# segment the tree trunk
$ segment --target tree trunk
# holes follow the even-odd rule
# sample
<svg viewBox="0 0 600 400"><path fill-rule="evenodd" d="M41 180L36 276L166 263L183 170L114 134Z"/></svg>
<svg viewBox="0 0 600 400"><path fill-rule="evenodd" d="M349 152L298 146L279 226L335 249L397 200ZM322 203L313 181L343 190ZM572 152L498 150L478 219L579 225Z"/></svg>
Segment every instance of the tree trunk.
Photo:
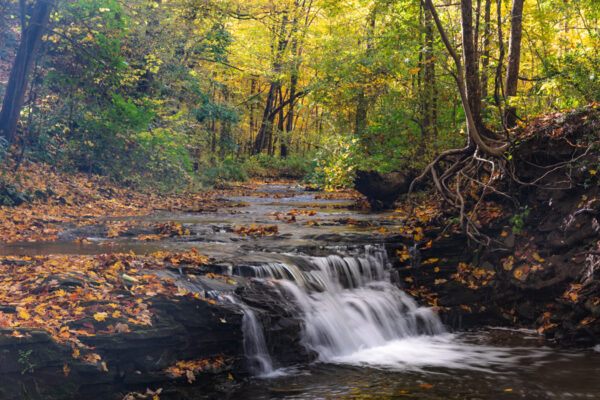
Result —
<svg viewBox="0 0 600 400"><path fill-rule="evenodd" d="M355 117L355 136L361 137L367 128L368 106L368 100L364 88L361 88L357 97L357 103ZM373 36L376 23L376 10L374 5L373 8L369 14L367 24L367 39L366 52L368 58L373 48Z"/></svg>
<svg viewBox="0 0 600 400"><path fill-rule="evenodd" d="M254 101L252 100L249 105L249 119L250 117L249 123L250 137L247 148L249 153L251 151L254 138L254 131L255 127L254 116ZM256 80L252 77L251 82L250 96L253 100L254 94L255 96L256 84Z"/></svg>
<svg viewBox="0 0 600 400"><path fill-rule="evenodd" d="M436 133L437 123L437 92L435 70L434 43L434 30L433 21L431 13L428 9L424 9L424 19L425 37L424 50L423 73L423 98L422 105L423 109L422 130L423 136L421 140L421 152L423 152L426 144L431 142Z"/></svg>
<svg viewBox="0 0 600 400"><path fill-rule="evenodd" d="M21 42L11 70L0 114L0 135L4 136L9 143L14 143L16 138L16 131L29 80L42 39L44 33L49 22L49 17L54 5L47 1L37 1L34 6L26 26L22 26L22 33ZM23 15L22 20L28 19Z"/></svg>
<svg viewBox="0 0 600 400"><path fill-rule="evenodd" d="M269 91L260 128L255 140L252 150L252 155L260 154L267 146L270 140L270 136L273 129L274 116L272 112L275 107L275 104L279 87L279 82L271 82Z"/></svg>
<svg viewBox="0 0 600 400"><path fill-rule="evenodd" d="M503 91L501 86L503 85L502 78L502 64L503 66L505 52L502 25L502 0L497 0L497 23L498 41L499 53L495 76L494 91L494 99L496 105L500 110L502 106L501 101L501 97L503 97ZM502 115L499 117L503 117Z"/></svg>
<svg viewBox="0 0 600 400"><path fill-rule="evenodd" d="M509 50L505 88L505 93L507 100L511 97L516 96L517 92L518 77L520 64L523 12L524 0L513 0L511 15L511 27L509 43ZM514 127L517 119L516 108L513 106L507 106L505 110L504 117L508 128Z"/></svg>
<svg viewBox="0 0 600 400"><path fill-rule="evenodd" d="M296 67L293 73L292 73L290 85L290 102L288 111L286 124L285 131L286 135L281 137L281 141L280 154L281 158L285 158L289 155L288 148L288 142L287 138L291 137L291 135L294 129L294 122L295 100L297 88L298 78L298 70Z"/></svg>
<svg viewBox="0 0 600 400"><path fill-rule="evenodd" d="M285 118L284 107L281 107L282 102L283 104L284 98L283 92L280 87L279 93L280 101L279 113L278 118L278 129L280 145L280 157L287 157L287 146L285 136L286 132L285 131Z"/></svg>
<svg viewBox="0 0 600 400"><path fill-rule="evenodd" d="M465 70L462 65L461 59L451 43L440 20L432 0L422 0L423 4L430 10L443 43L453 59L456 66L456 73L454 74L464 111L465 111L467 125L469 136L469 147L476 145L482 153L491 156L500 157L508 147L508 143L504 143L498 146L487 143L482 131L478 129L469 100L469 90L465 83ZM462 15L462 24L467 32L471 30L471 38L472 40L472 13L470 7L466 10L466 15ZM472 2L464 0L461 4L462 8L467 8L464 3L469 3L469 7ZM470 40L462 40L468 46ZM471 46L474 44L471 40ZM466 58L472 58L472 55ZM469 50L462 49L466 52Z"/></svg>
<svg viewBox="0 0 600 400"><path fill-rule="evenodd" d="M479 63L477 51L474 40L472 4L472 0L461 0L461 20L462 34L463 56L465 72L465 79L466 93L471 113L478 132L484 132L484 128L482 120L482 110L481 95L479 73Z"/></svg>
<svg viewBox="0 0 600 400"><path fill-rule="evenodd" d="M270 155L272 152L271 146L273 142L272 139L273 125L276 115L273 111L275 109L279 90L281 86L280 78L279 76L281 72L284 53L288 45L287 28L289 22L287 12L282 15L281 25L278 32L274 28L273 33L278 37L272 46L273 66L274 77L270 85L270 89L267 98L260 129L257 135L252 151L252 155L259 154L266 148Z"/></svg>
<svg viewBox="0 0 600 400"><path fill-rule="evenodd" d="M491 19L491 0L486 0L485 5L483 43L482 59L481 78L481 96L484 100L488 95L488 72L490 57L490 37L491 25L490 27Z"/></svg>

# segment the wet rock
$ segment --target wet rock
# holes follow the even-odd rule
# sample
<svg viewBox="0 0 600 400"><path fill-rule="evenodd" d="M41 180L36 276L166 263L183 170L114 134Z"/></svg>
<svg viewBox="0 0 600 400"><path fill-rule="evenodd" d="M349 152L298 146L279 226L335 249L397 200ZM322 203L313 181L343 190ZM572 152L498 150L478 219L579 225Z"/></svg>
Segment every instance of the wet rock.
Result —
<svg viewBox="0 0 600 400"><path fill-rule="evenodd" d="M242 288L237 292L240 298L258 314L264 328L267 347L275 362L282 366L288 366L296 363L313 361L317 355L312 352L308 351L302 343L303 324L299 308L287 299L282 298L282 294L275 285L265 282L255 281L250 285Z"/></svg>
<svg viewBox="0 0 600 400"><path fill-rule="evenodd" d="M162 371L179 360L200 359L223 354L233 357L237 364L237 371L244 372L241 360L243 356L241 327L242 315L239 310L216 305L186 297L175 299L157 296L152 302L156 316L151 327L130 326L131 332L125 333L103 334L81 338L82 342L94 348L94 352L99 354L105 364L87 364L73 357L71 345L55 343L45 331L21 331L25 336L21 338L5 336L12 333L5 330L0 337L0 399L107 399L114 398L115 393L126 393L130 391L145 392L147 387L168 387L176 393L180 384L187 390L190 385L184 381L178 383ZM194 386L215 389L214 385L227 379L220 379L212 373L197 374Z"/></svg>
<svg viewBox="0 0 600 400"><path fill-rule="evenodd" d="M354 184L355 189L366 196L373 210L378 210L390 208L400 195L407 193L411 183L415 176L411 171L382 174L376 171L363 171L361 170L357 172Z"/></svg>

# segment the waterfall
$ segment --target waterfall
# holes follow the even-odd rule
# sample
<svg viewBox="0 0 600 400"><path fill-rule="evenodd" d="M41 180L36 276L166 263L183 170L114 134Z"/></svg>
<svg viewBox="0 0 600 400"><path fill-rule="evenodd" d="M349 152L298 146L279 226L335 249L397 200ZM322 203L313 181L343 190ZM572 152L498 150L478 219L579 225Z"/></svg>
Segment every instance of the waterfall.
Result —
<svg viewBox="0 0 600 400"><path fill-rule="evenodd" d="M274 372L273 363L267 348L262 325L259 321L254 311L246 306L241 306L244 313L242 322L243 344L245 354L248 364L249 370L253 371L259 376L268 375Z"/></svg>
<svg viewBox="0 0 600 400"><path fill-rule="evenodd" d="M266 376L274 373L273 362L268 351L264 334L264 329L258 318L253 310L233 296L226 296L225 299L240 306L243 312L242 324L243 344L244 352L248 365L248 369L258 376Z"/></svg>
<svg viewBox="0 0 600 400"><path fill-rule="evenodd" d="M397 287L389 282L389 265L384 248L368 245L363 256L345 256L331 255L326 257L290 256L290 262L271 263L253 267L257 278L280 280L278 287L283 299L291 299L304 321L303 344L308 348L317 352L321 361L330 361L353 354L365 349L378 347L395 340L414 336L440 334L445 332L443 326L437 317L430 309L421 307L409 296Z"/></svg>

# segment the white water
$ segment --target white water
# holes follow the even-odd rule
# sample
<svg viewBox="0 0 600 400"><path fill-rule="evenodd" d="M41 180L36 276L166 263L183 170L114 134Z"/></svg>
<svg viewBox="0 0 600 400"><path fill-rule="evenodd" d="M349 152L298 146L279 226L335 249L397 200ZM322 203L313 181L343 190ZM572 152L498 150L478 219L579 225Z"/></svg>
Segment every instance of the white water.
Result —
<svg viewBox="0 0 600 400"><path fill-rule="evenodd" d="M304 322L303 343L306 347L317 352L320 361L406 370L417 370L427 367L437 367L479 370L516 363L520 357L507 353L504 349L463 343L454 335L447 333L438 317L431 309L419 306L414 299L389 282L389 266L384 248L368 246L364 255L357 257L342 257L333 255L325 257L290 256L290 263L272 263L254 267L256 276L263 279L278 280L282 300L295 305Z"/></svg>
<svg viewBox="0 0 600 400"><path fill-rule="evenodd" d="M249 307L232 296L225 296L227 300L240 306L243 312L242 324L243 344L244 351L249 370L253 371L255 375L267 377L278 376L273 366L273 361L269 354L267 347L262 324L259 321L254 311Z"/></svg>
<svg viewBox="0 0 600 400"><path fill-rule="evenodd" d="M364 255L360 257L342 257L335 255L324 257L305 257L297 258L295 263L272 263L254 268L257 277L275 279L281 279L279 287L284 298L292 298L305 322L303 337L304 344L310 349L316 351L322 361L335 361L363 353L369 349L377 349L404 338L425 335L437 335L445 333L445 329L437 317L430 309L421 307L409 296L388 281L388 265L384 249L368 246Z"/></svg>

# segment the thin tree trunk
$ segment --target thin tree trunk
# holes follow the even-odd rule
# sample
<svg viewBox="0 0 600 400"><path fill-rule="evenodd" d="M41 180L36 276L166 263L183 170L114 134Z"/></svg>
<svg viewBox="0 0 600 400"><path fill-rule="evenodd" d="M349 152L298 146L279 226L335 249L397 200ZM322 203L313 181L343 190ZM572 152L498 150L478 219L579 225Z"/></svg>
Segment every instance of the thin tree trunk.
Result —
<svg viewBox="0 0 600 400"><path fill-rule="evenodd" d="M363 87L361 89L357 97L357 103L355 117L355 135L360 138L367 128L368 106L368 100ZM367 40L366 51L368 57L373 49L373 38L376 22L376 10L374 5L373 8L369 14L367 24Z"/></svg>
<svg viewBox="0 0 600 400"><path fill-rule="evenodd" d="M285 137L285 124L284 107L280 107L278 118L278 129L280 145L280 156L283 157L287 156L287 148ZM281 87L279 91L280 104L284 102L283 98L284 98L282 90L281 91ZM286 153L285 156L281 153ZM274 149L273 152L274 155Z"/></svg>
<svg viewBox="0 0 600 400"><path fill-rule="evenodd" d="M514 0L512 5L511 18L511 27L509 43L509 50L505 88L505 94L507 99L517 95L518 78L520 63L522 32L522 24L524 0ZM512 106L507 106L505 110L504 117L508 128L515 126L517 118L516 107Z"/></svg>
<svg viewBox="0 0 600 400"><path fill-rule="evenodd" d="M54 5L47 1L37 1L34 6L26 26L22 25L22 33L21 42L11 70L0 114L0 135L4 136L9 143L14 143L16 138L16 131L20 116L28 83L42 39L44 33L49 22L49 17ZM22 21L27 20L26 16L22 14Z"/></svg>
<svg viewBox="0 0 600 400"><path fill-rule="evenodd" d="M254 117L254 103L252 100L249 105L249 119L250 117L249 123L250 139L248 143L248 148L249 152L251 150L254 137L254 124L255 126ZM256 81L253 77L251 80L251 88L250 97L253 98L255 94L256 86Z"/></svg>
<svg viewBox="0 0 600 400"><path fill-rule="evenodd" d="M286 138L290 137L294 129L294 122L295 100L297 88L298 78L298 70L296 67L291 76L290 89L290 102L288 112L286 125L285 130L286 137L282 136L280 151L280 157L285 158L289 155L288 148L288 141Z"/></svg>
<svg viewBox="0 0 600 400"><path fill-rule="evenodd" d="M486 0L485 5L484 26L483 49L482 54L481 83L481 96L484 100L488 95L488 72L490 57L490 37L491 25L490 27L491 19L491 0Z"/></svg>
<svg viewBox="0 0 600 400"><path fill-rule="evenodd" d="M463 56L465 72L465 81L467 98L474 122L479 133L484 132L484 128L482 120L482 109L479 70L478 66L479 62L474 40L472 5L472 0L461 0L461 17Z"/></svg>
<svg viewBox="0 0 600 400"><path fill-rule="evenodd" d="M423 136L421 140L420 153L424 152L426 144L431 142L436 133L437 121L437 92L435 70L434 45L434 29L432 16L430 10L424 9L424 20L425 36L423 70L423 99L422 106L423 110L422 129Z"/></svg>
<svg viewBox="0 0 600 400"><path fill-rule="evenodd" d="M269 91L260 128L255 140L252 150L253 155L261 153L266 147L269 142L269 138L273 128L274 117L272 112L275 107L275 103L279 86L279 82L271 82Z"/></svg>
<svg viewBox="0 0 600 400"><path fill-rule="evenodd" d="M437 29L446 48L453 59L456 66L456 72L454 75L458 88L466 118L469 137L477 146L483 154L499 157L503 155L504 151L508 148L508 144L502 144L498 146L493 146L487 143L481 131L479 131L469 103L469 95L467 87L465 83L464 76L465 71L461 63L461 59L451 43L442 24L431 0L422 0L432 13ZM462 15L462 25L468 28L469 22L468 15ZM469 5L472 2L468 1Z"/></svg>
<svg viewBox="0 0 600 400"><path fill-rule="evenodd" d="M496 105L500 110L502 106L501 101L501 97L504 98L502 87L503 83L502 80L502 68L504 60L505 52L503 35L502 24L502 0L497 0L497 22L498 40L499 52L498 63L496 69L494 89L494 98Z"/></svg>
<svg viewBox="0 0 600 400"><path fill-rule="evenodd" d="M289 21L287 11L282 17L279 33L274 33L278 38L276 41L276 46L272 44L273 60L273 67L274 79L272 80L264 111L260 129L258 133L252 150L252 154L260 154L266 148L271 155L272 151L271 146L273 142L272 139L273 125L276 115L273 111L276 107L276 101L281 84L279 76L281 72L283 55L288 45L287 28Z"/></svg>

